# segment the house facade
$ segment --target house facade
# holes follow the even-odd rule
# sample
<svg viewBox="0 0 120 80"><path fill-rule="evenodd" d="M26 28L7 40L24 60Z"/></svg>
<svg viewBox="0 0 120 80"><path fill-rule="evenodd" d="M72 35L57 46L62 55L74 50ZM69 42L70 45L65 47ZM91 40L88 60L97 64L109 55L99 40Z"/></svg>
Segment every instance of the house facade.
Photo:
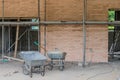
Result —
<svg viewBox="0 0 120 80"><path fill-rule="evenodd" d="M72 24L45 24L47 25L41 24L40 27L40 37L39 37L41 45L43 48L46 44L46 50L49 51L53 50L56 48L60 49L59 50L67 52L66 60L69 61L83 61L84 47L84 37L86 38L86 42L85 40L86 45L85 49L86 61L89 62L108 62L108 25L106 24L85 24L86 31L86 35L84 35L83 28L83 24L74 24L70 23ZM83 22L84 3L83 0L39 0L41 1L37 0L4 0L4 18L10 19L13 18L20 18L31 19L36 18L40 16L40 21L52 21L53 23L58 22ZM108 13L109 9L118 9L120 8L119 3L120 5L120 1L119 0L113 1L115 0L87 0L86 3L86 10L85 8L86 14L86 21L94 21L94 23L98 21L108 22ZM2 0L0 0L0 15L1 19L3 17L2 12L3 11ZM41 53L45 53L44 49L41 48ZM38 6L38 2L41 3Z"/></svg>

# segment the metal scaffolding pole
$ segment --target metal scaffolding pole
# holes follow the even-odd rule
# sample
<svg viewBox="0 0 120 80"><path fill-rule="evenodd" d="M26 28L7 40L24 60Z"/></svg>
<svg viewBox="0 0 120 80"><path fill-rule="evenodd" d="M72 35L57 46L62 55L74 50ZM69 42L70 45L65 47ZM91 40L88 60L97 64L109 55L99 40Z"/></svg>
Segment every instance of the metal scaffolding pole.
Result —
<svg viewBox="0 0 120 80"><path fill-rule="evenodd" d="M31 46L30 45L30 29L28 29L28 50L30 51Z"/></svg>
<svg viewBox="0 0 120 80"><path fill-rule="evenodd" d="M47 25L45 23L44 28L44 52L45 50L44 54L46 57L46 33ZM44 13L45 11L44 15L45 13L44 17L44 21L46 21L46 8L47 10L46 5L46 0L45 0L44 5Z"/></svg>
<svg viewBox="0 0 120 80"><path fill-rule="evenodd" d="M82 66L85 67L86 59L86 27L85 23L86 19L86 0L83 0L83 61Z"/></svg>
<svg viewBox="0 0 120 80"><path fill-rule="evenodd" d="M2 25L2 60L4 56L4 34L5 28L4 30L4 25ZM2 0L2 22L4 22L4 0Z"/></svg>
<svg viewBox="0 0 120 80"><path fill-rule="evenodd" d="M8 30L9 42L9 46L10 48L11 40L10 37L11 39L11 34L10 30L11 30L10 26L9 25ZM11 56L10 53L10 49L9 52L8 56L10 57Z"/></svg>
<svg viewBox="0 0 120 80"><path fill-rule="evenodd" d="M12 25L10 26L14 25L12 26L20 25L21 27L24 26L38 26L39 24L42 25L71 25L75 24L78 25L76 24L83 25L83 21L43 21L37 22L33 22L27 21L29 22L25 21L24 23L24 21L18 22L10 22L6 21L8 22L0 22L0 27L2 25L7 26ZM84 23L86 24L84 25L120 25L120 21L115 21L111 22L105 21L87 21L87 19Z"/></svg>
<svg viewBox="0 0 120 80"><path fill-rule="evenodd" d="M41 34L40 29L41 31L40 27L41 29L40 24L40 0L38 0L38 27L39 25L38 34L38 51L41 52L41 46L40 48L41 44L41 40L40 37L41 39Z"/></svg>

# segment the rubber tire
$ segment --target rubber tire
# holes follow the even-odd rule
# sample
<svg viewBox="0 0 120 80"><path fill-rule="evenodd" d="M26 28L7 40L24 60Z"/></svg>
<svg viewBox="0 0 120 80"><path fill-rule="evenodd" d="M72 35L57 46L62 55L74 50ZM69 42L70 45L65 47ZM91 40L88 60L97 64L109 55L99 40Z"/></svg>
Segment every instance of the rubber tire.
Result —
<svg viewBox="0 0 120 80"><path fill-rule="evenodd" d="M48 69L49 70L53 70L53 66L51 64Z"/></svg>
<svg viewBox="0 0 120 80"><path fill-rule="evenodd" d="M41 74L43 77L45 75L45 71L42 71Z"/></svg>
<svg viewBox="0 0 120 80"><path fill-rule="evenodd" d="M24 64L23 67L23 72L25 75L29 75L29 72L26 68Z"/></svg>
<svg viewBox="0 0 120 80"><path fill-rule="evenodd" d="M61 71L65 70L64 69L64 66L60 66L59 69Z"/></svg>

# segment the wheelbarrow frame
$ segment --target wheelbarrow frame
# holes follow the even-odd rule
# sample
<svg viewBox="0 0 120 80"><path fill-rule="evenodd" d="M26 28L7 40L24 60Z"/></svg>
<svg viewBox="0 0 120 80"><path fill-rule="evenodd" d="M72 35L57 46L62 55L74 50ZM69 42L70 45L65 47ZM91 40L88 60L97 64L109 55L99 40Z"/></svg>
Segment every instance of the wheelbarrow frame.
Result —
<svg viewBox="0 0 120 80"><path fill-rule="evenodd" d="M64 64L66 53L64 52L54 52L56 53L52 52L48 52L47 54L48 56L51 60L49 64L50 66L49 70L52 70L54 66L58 66L59 68L59 70L63 71L64 69ZM55 64L55 62L58 62L58 64Z"/></svg>
<svg viewBox="0 0 120 80"><path fill-rule="evenodd" d="M41 54L37 51L23 51L19 53L20 56L24 61L22 68L23 68L23 73L26 75L28 75L29 73L30 77L32 77L32 73L34 72L41 73L42 76L46 75L45 74L45 65L47 58Z"/></svg>

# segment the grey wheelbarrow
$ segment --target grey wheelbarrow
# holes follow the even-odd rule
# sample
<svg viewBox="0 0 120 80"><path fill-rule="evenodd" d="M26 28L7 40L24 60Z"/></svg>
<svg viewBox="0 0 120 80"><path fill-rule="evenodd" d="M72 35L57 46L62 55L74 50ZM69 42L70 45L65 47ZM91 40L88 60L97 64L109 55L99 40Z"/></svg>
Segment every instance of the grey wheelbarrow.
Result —
<svg viewBox="0 0 120 80"><path fill-rule="evenodd" d="M52 70L54 66L56 66L60 69L59 70L63 71L64 69L64 63L66 55L66 52L56 51L50 51L48 52L47 53L47 54L50 59L50 64L49 62L50 67L49 70ZM57 63L56 64L56 62L57 62Z"/></svg>
<svg viewBox="0 0 120 80"><path fill-rule="evenodd" d="M37 72L37 73L41 73L42 76L46 75L45 74L45 66L47 59L46 57L37 51L23 51L19 53L20 57L24 60L24 63L22 69L23 67L23 73L26 75L30 75L30 77L32 77L32 73Z"/></svg>

